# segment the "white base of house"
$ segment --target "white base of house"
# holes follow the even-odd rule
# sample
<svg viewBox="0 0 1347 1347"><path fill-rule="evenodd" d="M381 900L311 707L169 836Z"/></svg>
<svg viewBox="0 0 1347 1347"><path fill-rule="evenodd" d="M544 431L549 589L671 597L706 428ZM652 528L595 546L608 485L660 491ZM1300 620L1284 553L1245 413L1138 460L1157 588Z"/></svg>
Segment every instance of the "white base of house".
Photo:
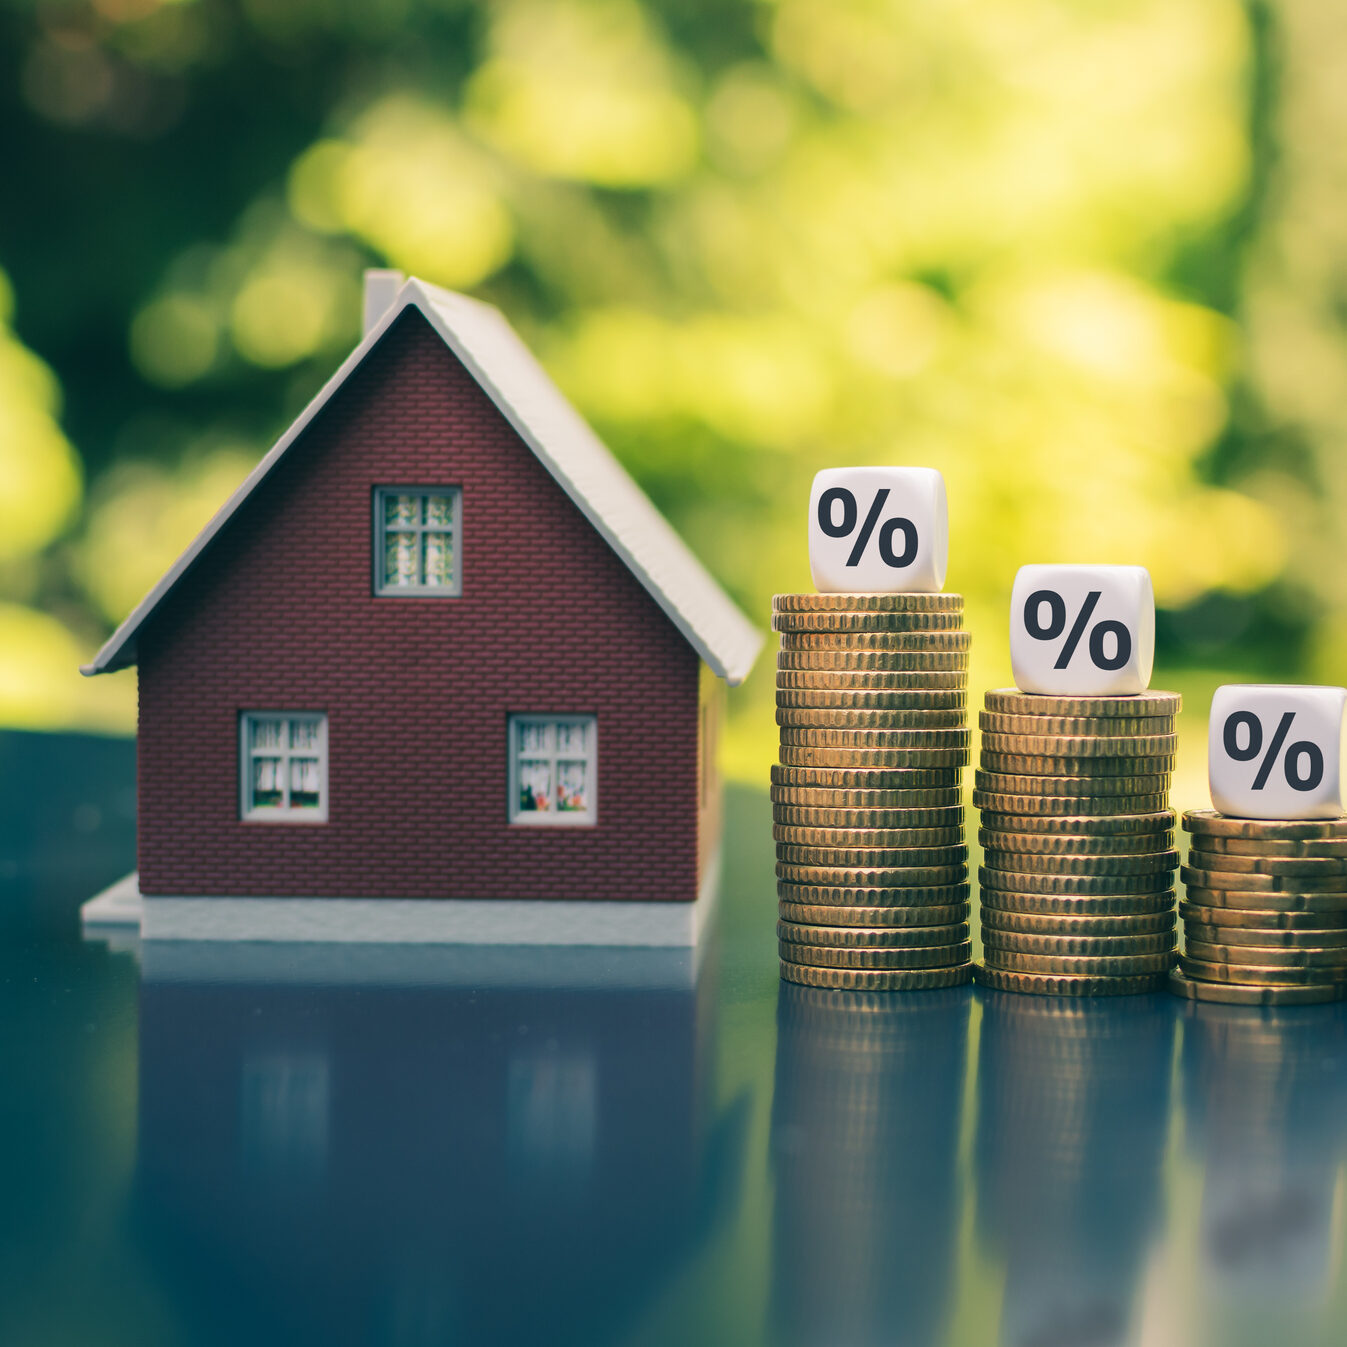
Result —
<svg viewBox="0 0 1347 1347"><path fill-rule="evenodd" d="M698 944L718 895L719 864L712 863L695 902L610 901L456 900L142 896L134 872L88 901L80 910L85 929L120 946L137 933L142 941L206 941L373 944L437 944L636 947L690 947Z"/></svg>

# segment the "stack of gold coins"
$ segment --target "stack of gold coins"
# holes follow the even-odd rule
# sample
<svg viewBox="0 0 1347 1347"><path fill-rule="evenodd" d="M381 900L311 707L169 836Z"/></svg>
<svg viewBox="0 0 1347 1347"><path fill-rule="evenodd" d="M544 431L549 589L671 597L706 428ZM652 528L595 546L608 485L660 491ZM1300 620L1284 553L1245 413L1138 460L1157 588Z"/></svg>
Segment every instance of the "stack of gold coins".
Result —
<svg viewBox="0 0 1347 1347"><path fill-rule="evenodd" d="M1035 695L1009 689L989 692L980 721L982 744L973 800L981 812L979 838L985 857L979 872L983 964L977 971L978 982L998 989L1054 995L1122 995L1161 988L1175 957L1174 820L1168 797L1176 747L1175 718L1182 702L1178 694L1154 691L1122 696Z"/></svg>
<svg viewBox="0 0 1347 1347"><path fill-rule="evenodd" d="M776 691L781 763L771 772L780 920L778 927L782 977L805 985L878 991L945 987L968 981L971 976L967 855L960 778L969 758L966 699L969 634L962 629L962 596L936 593L828 593L775 596L772 625L782 636Z"/></svg>
<svg viewBox="0 0 1347 1347"><path fill-rule="evenodd" d="M1276 821L1232 818L1209 811L1187 811L1182 826L1192 836L1188 862L1182 869L1186 900L1181 906L1185 946L1179 969L1171 975L1170 989L1193 1000L1245 1004L1302 1004L1340 999L1347 984L1347 819Z"/></svg>

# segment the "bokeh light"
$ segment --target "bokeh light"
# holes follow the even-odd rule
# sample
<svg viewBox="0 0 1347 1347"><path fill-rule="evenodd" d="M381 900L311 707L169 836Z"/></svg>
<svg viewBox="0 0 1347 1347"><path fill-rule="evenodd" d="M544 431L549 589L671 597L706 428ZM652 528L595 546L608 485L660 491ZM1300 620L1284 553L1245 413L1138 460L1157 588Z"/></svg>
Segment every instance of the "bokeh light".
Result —
<svg viewBox="0 0 1347 1347"><path fill-rule="evenodd" d="M75 677L57 631L86 659L358 339L361 268L387 265L498 302L580 408L735 595L764 625L771 592L809 587L803 515L810 477L821 466L885 461L931 464L947 474L952 510L951 586L968 595L977 682L1006 678L1005 607L1016 566L1028 561L1138 562L1151 568L1161 609L1157 680L1190 691L1190 716L1221 677L1342 680L1347 669L1347 573L1338 562L1347 510L1343 209L1347 156L1336 134L1347 26L1327 4L1254 11L1231 0L1133 0L1100 8L1043 0L932 5L866 0L776 0L706 7L622 0L399 0L376 4L104 0L10 11L1 22L21 59L19 142L66 191L15 200L0 255L20 291L16 318L0 331L0 591L13 641L27 613L33 687L63 687ZM130 726L131 698L98 689L0 698L0 720ZM758 780L774 745L766 665L733 703L731 769Z"/></svg>

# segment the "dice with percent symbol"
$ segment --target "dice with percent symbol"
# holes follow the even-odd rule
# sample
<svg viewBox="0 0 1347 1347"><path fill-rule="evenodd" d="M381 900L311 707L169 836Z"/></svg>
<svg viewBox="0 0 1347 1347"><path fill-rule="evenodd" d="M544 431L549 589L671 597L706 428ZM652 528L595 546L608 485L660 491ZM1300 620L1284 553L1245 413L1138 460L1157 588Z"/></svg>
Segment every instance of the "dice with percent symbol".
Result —
<svg viewBox="0 0 1347 1347"><path fill-rule="evenodd" d="M874 466L822 470L815 475L811 491L809 525L809 554L814 586L821 592L937 592L943 589L948 557L948 514L944 480L939 471L930 468Z"/></svg>
<svg viewBox="0 0 1347 1347"><path fill-rule="evenodd" d="M1089 565L1027 565L1018 570L1011 595L1010 645L1014 682L1023 693L1087 696L1126 695L1142 692L1148 688L1153 666L1155 618L1153 588L1147 569L1137 566Z"/></svg>
<svg viewBox="0 0 1347 1347"><path fill-rule="evenodd" d="M1328 686L1273 685L1224 685L1213 694L1209 725L1209 786L1214 809L1234 817L1276 820L1331 818L1344 816L1341 771L1347 688Z"/></svg>

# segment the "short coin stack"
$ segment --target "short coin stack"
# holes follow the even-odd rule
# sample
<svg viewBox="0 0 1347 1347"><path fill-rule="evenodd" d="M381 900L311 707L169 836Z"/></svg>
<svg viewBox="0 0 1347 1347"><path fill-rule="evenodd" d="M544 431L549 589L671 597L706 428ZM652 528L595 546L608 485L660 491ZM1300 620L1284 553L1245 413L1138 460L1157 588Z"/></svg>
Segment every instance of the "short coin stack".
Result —
<svg viewBox="0 0 1347 1347"><path fill-rule="evenodd" d="M780 919L778 930L782 977L805 985L878 991L947 987L971 979L967 854L960 779L969 757L966 700L969 634L962 629L962 596L937 593L828 593L775 596L772 625L783 636L776 683L781 765L772 768L772 789Z"/></svg>
<svg viewBox="0 0 1347 1347"><path fill-rule="evenodd" d="M988 692L981 719L982 749L973 800L981 812L979 838L985 861L979 872L983 964L977 969L978 982L996 989L1054 995L1125 994L1160 989L1175 958L1174 813L1169 807L1169 790L1177 741L1174 718L1181 704L1179 695L1155 690L1124 696L1035 695L1011 689Z"/></svg>
<svg viewBox="0 0 1347 1347"><path fill-rule="evenodd" d="M1195 1000L1240 1004L1302 1004L1340 999L1347 985L1347 819L1276 821L1232 818L1208 811L1187 811L1182 826L1192 836L1188 863L1182 871L1187 897L1179 908L1184 921L1185 947L1179 968L1170 977L1171 990Z"/></svg>

